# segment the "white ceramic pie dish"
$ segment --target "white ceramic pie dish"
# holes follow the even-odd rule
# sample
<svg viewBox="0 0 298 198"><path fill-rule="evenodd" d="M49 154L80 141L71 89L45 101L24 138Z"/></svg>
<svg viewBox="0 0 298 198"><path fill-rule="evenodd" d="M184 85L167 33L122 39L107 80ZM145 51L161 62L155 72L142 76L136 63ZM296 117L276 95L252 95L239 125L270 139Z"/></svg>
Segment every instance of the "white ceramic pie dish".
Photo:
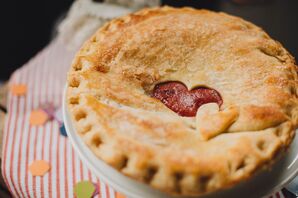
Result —
<svg viewBox="0 0 298 198"><path fill-rule="evenodd" d="M169 198L174 197L165 194L139 182L133 180L125 176L96 157L77 134L73 125L67 109L65 91L63 99L63 118L68 137L82 161L93 173L116 190L131 198ZM271 170L263 171L247 181L241 183L232 188L225 190L202 196L199 198L213 198L217 197L226 198L239 198L240 195L243 198L262 197L279 190L293 179L298 173L298 138L296 136L288 151L288 153L277 162L274 165Z"/></svg>

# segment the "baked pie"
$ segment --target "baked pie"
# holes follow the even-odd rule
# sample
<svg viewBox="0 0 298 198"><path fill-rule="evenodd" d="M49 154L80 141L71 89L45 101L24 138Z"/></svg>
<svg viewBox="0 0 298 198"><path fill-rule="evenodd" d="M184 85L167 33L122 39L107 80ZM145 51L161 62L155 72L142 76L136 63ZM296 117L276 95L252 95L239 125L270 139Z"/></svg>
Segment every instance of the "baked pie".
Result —
<svg viewBox="0 0 298 198"><path fill-rule="evenodd" d="M77 54L68 75L67 101L69 111L78 134L82 139L99 158L128 176L167 193L179 195L199 195L232 186L251 177L259 170L270 167L280 154L284 153L293 139L298 121L297 76L295 60L278 42L273 40L260 28L240 18L221 13L189 8L180 8L163 7L143 10L111 21L98 30L83 46Z"/></svg>

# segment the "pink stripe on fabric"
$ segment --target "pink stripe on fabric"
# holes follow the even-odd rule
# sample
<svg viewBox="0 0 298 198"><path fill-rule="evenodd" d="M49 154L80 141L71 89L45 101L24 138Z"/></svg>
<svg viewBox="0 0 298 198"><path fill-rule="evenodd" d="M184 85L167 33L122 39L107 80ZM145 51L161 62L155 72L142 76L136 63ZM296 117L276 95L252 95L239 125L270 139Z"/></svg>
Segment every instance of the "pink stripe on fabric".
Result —
<svg viewBox="0 0 298 198"><path fill-rule="evenodd" d="M41 149L41 159L46 160L45 157L45 141L47 130L47 125L43 127L43 130L41 136L42 134ZM42 177L41 182L40 180L40 185L41 197L45 197L44 188L44 183L45 177ZM48 91L49 91L48 89L49 85L48 80L45 87L45 102L48 103L49 101L49 95ZM49 73L48 69L47 71L46 69L45 73ZM44 67L47 68L49 67Z"/></svg>
<svg viewBox="0 0 298 198"><path fill-rule="evenodd" d="M71 152L72 156L71 154L72 158L72 167L73 169L72 168L73 182L73 187L76 183L76 177L75 162L74 154L74 150L72 147Z"/></svg>
<svg viewBox="0 0 298 198"><path fill-rule="evenodd" d="M57 174L56 179L57 177L56 181L57 197L60 197L60 167L59 163L60 158L58 157L60 152L60 137L58 134L56 141L57 141L56 156L57 161L56 164L56 172Z"/></svg>
<svg viewBox="0 0 298 198"><path fill-rule="evenodd" d="M106 187L105 182L104 184L101 180L100 183L100 185L101 189L100 187L101 193L101 198L106 198L107 197L106 192Z"/></svg>
<svg viewBox="0 0 298 198"><path fill-rule="evenodd" d="M83 171L83 167L82 162L79 158L79 167L80 175L80 179L81 181L84 180Z"/></svg>
<svg viewBox="0 0 298 198"><path fill-rule="evenodd" d="M50 76L48 75L50 72L51 68L49 67L44 67L43 74L43 79L45 79L45 83L42 89L42 103L41 105L48 102L49 100L49 92L48 87L50 83ZM39 136L38 140L39 138L38 152L40 159L46 160L44 156L44 154L45 142L44 144L46 133L46 127L49 122L53 122L51 121L47 122L42 128L43 130L38 134ZM44 177L40 177L38 183L39 181L40 189L40 195L41 197L45 197L44 188L44 182L46 178L43 176ZM44 62L47 62L47 59L45 55Z"/></svg>
<svg viewBox="0 0 298 198"><path fill-rule="evenodd" d="M49 162L51 163L51 168L53 165L52 162L52 150L51 148L53 140L53 123L51 123L50 128L50 142L49 147L50 145L49 152ZM51 170L49 173L48 183L49 183L48 189L49 191L49 197L52 197L52 173L53 175L52 167Z"/></svg>
<svg viewBox="0 0 298 198"><path fill-rule="evenodd" d="M64 171L66 175L65 180L65 197L68 197L68 188L69 190L68 183L68 174L67 167L68 167L66 163L64 166ZM67 157L67 140L68 139L64 138L64 158L66 161Z"/></svg>
<svg viewBox="0 0 298 198"><path fill-rule="evenodd" d="M26 153L28 136L27 135L30 129L29 122L28 123L29 117L29 113L31 110L31 106L32 102L31 98L33 97L31 92L32 88L32 83L30 83L30 79L32 78L33 73L26 69L26 65L20 72L24 75L28 74L27 75L27 79L25 83L27 84L28 88L28 92L26 96L27 100L25 106L26 106L26 110L24 113L25 126L21 132L22 136L23 134L22 140L20 143L19 148L21 156L22 157L18 159L18 171L17 169L18 175L18 182L24 184L19 186L21 187L23 196L25 196L28 194L24 185L25 183L25 178L27 174L28 170L28 163L24 162L26 161Z"/></svg>
<svg viewBox="0 0 298 198"><path fill-rule="evenodd" d="M23 139L24 133L25 131L21 132L23 133L20 133L19 147L18 152L18 156L17 160L18 160L16 163L18 167L17 168L17 181L19 181L21 180L21 176L22 158L23 157L22 153ZM27 122L28 116L27 118L26 113L28 108L27 103L27 97L25 97L24 100L24 106L23 104L24 109L23 114L23 118L21 126L22 129L26 129L25 128ZM23 188L20 184L20 192L23 198L24 196L25 198L25 193ZM25 74L24 75L26 80L24 81L27 82L28 82L28 70L24 71Z"/></svg>
<svg viewBox="0 0 298 198"><path fill-rule="evenodd" d="M91 175L91 173L88 169L88 174L87 172L88 176L88 180L93 181L93 179Z"/></svg>
<svg viewBox="0 0 298 198"><path fill-rule="evenodd" d="M67 141L67 155L68 157L66 159L68 163L67 162L68 172L68 187L69 191L68 193L69 197L73 197L73 188L74 184L73 181L74 181L73 177L73 173L72 158L72 148L71 144Z"/></svg>
<svg viewBox="0 0 298 198"><path fill-rule="evenodd" d="M37 71L37 76L39 80L36 82L40 82L42 81L45 83L39 83L39 87L37 95L38 95L38 109L45 101L45 93L43 93L45 88L43 87L47 84L48 80L48 75L44 75L46 74L46 68L48 67L39 67L34 69L38 70ZM42 159L39 156L40 151L42 150L40 144L41 140L42 139L38 137L42 137L42 130L46 127L42 126L37 126L35 132L34 137L33 152L34 150L33 159L34 160ZM37 191L36 189L40 189L41 187L41 177L33 177L33 193L35 197L41 197L41 191ZM40 57L40 63L37 65L42 65L45 61L45 57L44 55Z"/></svg>
<svg viewBox="0 0 298 198"><path fill-rule="evenodd" d="M49 134L50 132L50 136L49 153L49 161L51 164L51 169L48 180L48 185L49 183L48 189L49 193L49 197L53 197L52 193L56 191L56 186L54 187L53 183L56 181L52 179L56 177L53 176L53 166L54 168L53 158L56 156L53 156L53 151L54 131L54 124L55 123L51 122L50 129ZM49 90L50 90L51 95L50 93L50 102L53 102L55 98L54 99L54 94L53 94L55 90L54 91L54 87L51 82ZM51 75L51 73L47 74L50 75Z"/></svg>
<svg viewBox="0 0 298 198"><path fill-rule="evenodd" d="M45 139L46 135L44 135L42 136L42 140L41 144L42 146L41 155L41 159L46 160L45 157L45 153L44 155L45 150L44 147L45 143ZM44 177L42 177L40 186L41 194L42 197L45 197L44 190ZM44 127L42 133L43 134L47 133L46 132L46 127Z"/></svg>
<svg viewBox="0 0 298 198"><path fill-rule="evenodd" d="M100 181L101 180L98 180L99 190L99 196L102 198L104 197L102 191L102 185Z"/></svg>
<svg viewBox="0 0 298 198"><path fill-rule="evenodd" d="M31 107L29 111L29 116L31 111L37 108L38 108L40 101L40 87L42 83L41 82L42 79L40 75L40 67L36 67L36 65L41 65L44 57L43 54L39 54L38 57L27 69L31 70L31 73L34 74L30 79L33 87L32 91L30 88L30 95L32 96L32 100ZM35 137L38 131L39 126L30 126L29 129L28 138L28 142L26 146L26 163L25 165L27 166L35 160L35 145L36 147L35 141ZM26 179L25 184L28 189L27 194L31 197L36 197L36 177L33 177L27 170L26 173Z"/></svg>
<svg viewBox="0 0 298 198"><path fill-rule="evenodd" d="M16 194L16 196L20 197L21 196L19 190L19 189L16 183L18 182L16 181L15 180L14 175L16 172L14 171L15 163L14 164L15 157L14 153L16 142L17 130L19 127L20 118L21 116L19 115L21 110L21 104L20 106L21 100L23 100L25 96L23 97L17 97L17 103L16 115L15 113L16 118L12 134L12 142L10 146L10 152L11 152L9 156L12 158L9 161L13 164L9 165L13 168L10 169L10 175L12 186L13 189ZM22 75L19 75L18 82L16 83L23 83L24 80Z"/></svg>

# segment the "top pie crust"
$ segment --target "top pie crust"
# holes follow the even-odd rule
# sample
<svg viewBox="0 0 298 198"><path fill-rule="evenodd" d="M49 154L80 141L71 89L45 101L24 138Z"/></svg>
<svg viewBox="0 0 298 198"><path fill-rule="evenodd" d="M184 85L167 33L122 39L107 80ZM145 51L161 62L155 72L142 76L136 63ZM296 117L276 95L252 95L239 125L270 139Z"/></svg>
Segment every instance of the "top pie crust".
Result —
<svg viewBox="0 0 298 198"><path fill-rule="evenodd" d="M258 170L268 167L275 160L278 153L283 153L292 141L298 121L297 90L297 76L295 60L278 42L273 40L260 28L240 18L221 13L187 8L178 9L169 7L146 9L111 21L98 30L83 46L77 54L68 75L67 101L77 132L94 153L101 159L126 175L168 193L182 195L197 195L229 187L249 178ZM169 109L158 100L149 96L155 85L169 81L178 81L183 83L190 89L199 86L211 87L219 92L224 101L220 108L212 103L201 106L196 117L181 117Z"/></svg>

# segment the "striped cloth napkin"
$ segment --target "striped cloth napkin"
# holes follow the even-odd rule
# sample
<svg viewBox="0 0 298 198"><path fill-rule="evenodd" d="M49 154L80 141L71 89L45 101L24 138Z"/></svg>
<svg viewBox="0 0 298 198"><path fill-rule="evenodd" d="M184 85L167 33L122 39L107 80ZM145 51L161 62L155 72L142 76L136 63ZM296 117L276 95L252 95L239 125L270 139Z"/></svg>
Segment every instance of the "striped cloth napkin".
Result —
<svg viewBox="0 0 298 198"><path fill-rule="evenodd" d="M62 102L62 94L66 79L66 74L74 54L75 53L67 51L60 39L56 39L52 43L29 62L20 69L15 72L11 77L10 84L26 84L28 87L28 91L25 97L8 96L8 111L4 133L3 142L2 159L2 173L5 181L9 189L14 197L51 197L55 198L66 197L74 197L74 192L73 188L76 183L84 180L88 180L96 183L99 188L99 194L95 197L106 198L119 198L123 196L116 192L110 187L104 183L90 172L78 157L67 138L59 134L59 125L57 121L50 121L41 126L30 126L29 121L30 112L45 103L52 103L56 106L61 106ZM33 177L28 170L28 166L32 161L41 159L49 162L51 166L51 170L42 177ZM272 198L284 198L283 192L278 192L270 196Z"/></svg>

